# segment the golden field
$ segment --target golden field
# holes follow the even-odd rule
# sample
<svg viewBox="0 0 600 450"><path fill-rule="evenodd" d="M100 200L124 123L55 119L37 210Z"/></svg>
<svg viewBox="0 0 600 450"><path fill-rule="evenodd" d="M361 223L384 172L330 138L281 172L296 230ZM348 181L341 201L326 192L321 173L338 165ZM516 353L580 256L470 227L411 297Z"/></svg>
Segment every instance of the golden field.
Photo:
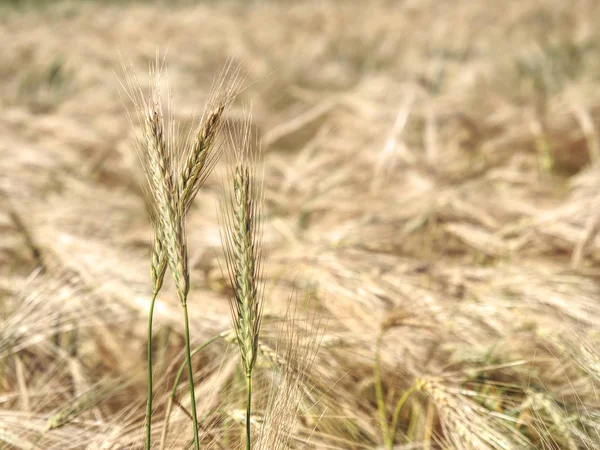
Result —
<svg viewBox="0 0 600 450"><path fill-rule="evenodd" d="M136 73L144 91L149 83L148 68L159 52L173 97L175 119L185 125L203 109L215 80L232 60L245 76L226 119L234 125L252 110L252 142L260 142L264 162L263 261L265 297L252 424L257 450L265 450L258 437L276 429L282 433L277 449L600 449L600 237L600 4L592 0L559 1L328 0L287 2L268 0L193 2L61 2L0 4L0 449L142 449L146 398L146 325L151 294L150 267L153 233L142 190L143 178L128 114L134 114L123 88L123 62ZM228 170L222 157L186 216L191 287L188 303L194 348L232 327L217 204ZM221 337L194 356L193 365L202 449L242 449L246 386L235 341ZM185 373L170 415L169 433L162 438L174 376L184 359L181 307L169 275L157 303L154 318L154 381L153 448L190 449L192 433ZM273 424L273 400L291 393L281 387L286 363L304 367L282 425ZM281 331L287 321L296 331Z"/></svg>

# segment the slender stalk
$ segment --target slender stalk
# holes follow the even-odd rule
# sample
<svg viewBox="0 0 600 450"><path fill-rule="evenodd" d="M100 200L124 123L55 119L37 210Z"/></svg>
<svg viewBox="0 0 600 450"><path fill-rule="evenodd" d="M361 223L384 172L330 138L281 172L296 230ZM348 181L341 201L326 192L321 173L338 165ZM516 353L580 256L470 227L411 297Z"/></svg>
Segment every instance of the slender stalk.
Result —
<svg viewBox="0 0 600 450"><path fill-rule="evenodd" d="M191 362L190 337L189 330L189 322L187 305L184 301L183 305L185 329L185 335L186 357L188 372L190 396L194 434L194 444L195 450L199 450L198 423L196 410L195 393L193 378L193 370Z"/></svg>
<svg viewBox="0 0 600 450"><path fill-rule="evenodd" d="M186 358L180 367L176 375L170 397L168 403L166 413L165 422L162 433L161 438L160 449L162 450L165 445L168 432L170 415L174 401L175 401L180 380L184 370L188 363L187 358ZM199 352L220 338L223 337L223 333L215 336L203 344L195 348L191 353L191 357L192 357Z"/></svg>
<svg viewBox="0 0 600 450"><path fill-rule="evenodd" d="M246 421L246 450L251 450L251 409L252 387L252 378L251 373L247 373L247 398Z"/></svg>
<svg viewBox="0 0 600 450"><path fill-rule="evenodd" d="M380 423L382 435L385 443L388 439L386 438L389 434L383 391L380 366L381 365L380 358L381 345L384 333L382 331L377 337L375 353L375 357L374 372L377 406L380 418Z"/></svg>
<svg viewBox="0 0 600 450"><path fill-rule="evenodd" d="M396 432L399 415L404 405L411 394L415 391L416 387L417 386L413 385L406 391L404 393L397 403L393 416L391 426L389 430L387 446L388 446L388 449L393 449Z"/></svg>
<svg viewBox="0 0 600 450"><path fill-rule="evenodd" d="M435 405L433 401L428 401L426 415L424 434L423 441L423 446L424 450L431 450L432 446L431 445L432 438L434 426L435 410Z"/></svg>
<svg viewBox="0 0 600 450"><path fill-rule="evenodd" d="M381 425L381 431L383 436L384 446L387 450L393 450L397 426L399 415L404 405L409 397L417 388L415 384L408 389L401 397L396 405L392 418L391 425L388 422L383 391L381 375L381 346L386 329L382 329L379 334L376 341L374 371L375 385L377 404Z"/></svg>
<svg viewBox="0 0 600 450"><path fill-rule="evenodd" d="M148 367L148 375L147 373L148 383L147 405L146 412L146 450L150 450L151 446L151 421L153 397L153 379L152 348L153 318L154 308L158 291L155 290L152 297L150 305L148 321L147 351Z"/></svg>

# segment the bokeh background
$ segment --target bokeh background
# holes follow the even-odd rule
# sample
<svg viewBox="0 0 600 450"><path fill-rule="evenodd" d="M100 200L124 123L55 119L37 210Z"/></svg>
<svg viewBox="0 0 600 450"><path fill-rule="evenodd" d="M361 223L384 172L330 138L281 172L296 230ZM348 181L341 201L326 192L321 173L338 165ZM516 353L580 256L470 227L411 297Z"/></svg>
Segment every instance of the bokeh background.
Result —
<svg viewBox="0 0 600 450"><path fill-rule="evenodd" d="M149 63L164 55L177 118L184 123L202 109L214 80L233 57L245 75L242 91L227 115L235 123L251 104L254 138L260 141L264 157L266 281L264 343L274 350L284 339L277 331L291 303L309 309L305 335L321 343L299 407L290 448L341 449L592 449L600 447L600 355L598 344L600 253L600 141L600 4L592 0L445 1L441 0L289 1L179 1L175 2L15 1L0 4L0 449L143 449L145 400L145 329L151 290L149 267L153 233L140 186L140 168L121 86L124 60L147 88ZM230 327L227 285L218 261L223 261L216 212L224 164L219 164L196 200L188 220L192 289L189 300L194 344L198 345ZM238 448L241 442L244 383L234 345L220 340L194 358L204 448ZM156 449L173 375L184 357L180 308L170 283L160 296L156 316ZM191 432L184 378L165 448L188 448ZM256 434L277 384L276 358L259 358L261 383L256 408ZM398 429L385 443L395 409Z"/></svg>

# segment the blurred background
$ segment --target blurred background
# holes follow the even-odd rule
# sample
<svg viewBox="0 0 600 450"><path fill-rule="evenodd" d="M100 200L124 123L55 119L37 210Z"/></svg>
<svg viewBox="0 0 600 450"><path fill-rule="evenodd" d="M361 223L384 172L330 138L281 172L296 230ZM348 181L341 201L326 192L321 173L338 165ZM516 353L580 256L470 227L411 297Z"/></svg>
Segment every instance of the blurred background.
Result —
<svg viewBox="0 0 600 450"><path fill-rule="evenodd" d="M0 449L143 449L146 379L146 324L151 292L149 271L153 232L140 187L141 173L127 112L133 112L122 91L123 61L135 71L145 92L157 51L164 57L177 119L185 123L202 110L212 84L233 57L245 75L243 88L227 115L235 123L251 104L253 138L260 140L265 162L265 319L262 338L265 348L276 349L282 339L277 330L291 303L309 306L304 336L320 344L311 372L303 384L289 448L342 449L592 449L600 447L600 354L598 347L600 252L600 140L600 3L592 0L503 1L385 0L345 1L13 1L0 2ZM227 283L218 261L223 261L216 210L225 164L219 164L198 196L187 220L191 275L190 309L193 341L197 346L230 327ZM235 346L220 339L195 358L196 388L204 448L239 448L243 431L244 383ZM155 439L158 445L173 377L183 358L181 309L170 281L161 293L155 316ZM164 448L188 448L191 432L184 378ZM256 434L277 384L277 358L259 357L260 386L257 391Z"/></svg>

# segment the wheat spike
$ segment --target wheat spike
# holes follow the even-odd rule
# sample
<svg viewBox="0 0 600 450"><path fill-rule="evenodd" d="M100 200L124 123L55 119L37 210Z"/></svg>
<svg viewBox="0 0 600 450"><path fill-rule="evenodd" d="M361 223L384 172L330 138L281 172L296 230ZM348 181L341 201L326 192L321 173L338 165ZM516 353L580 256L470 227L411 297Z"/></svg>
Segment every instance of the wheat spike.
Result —
<svg viewBox="0 0 600 450"><path fill-rule="evenodd" d="M183 308L187 365L194 432L194 447L199 450L199 440L191 358L189 320L187 297L189 290L189 279L187 245L185 233L185 217L195 195L218 159L220 151L212 151L226 105L232 100L235 90L230 90L221 102L216 114L209 114L207 120L202 123L193 145L188 145L189 139L177 146L175 136L176 130L172 108L169 103L167 126L165 125L159 88L161 70L157 61L151 70L152 81L151 99L147 101L133 75L128 74L129 94L134 103L144 134L144 139L137 144L149 187L150 209L155 225L155 235L151 263L151 273L153 285L153 297L151 301L148 318L148 396L146 412L146 449L151 448L152 384L152 326L154 306L157 294L162 286L167 264L172 273L178 296Z"/></svg>
<svg viewBox="0 0 600 450"><path fill-rule="evenodd" d="M177 155L174 159L178 166L172 169L178 182L175 187L177 203L175 212L178 221L183 221L197 194L221 156L223 147L217 144L217 138L225 123L225 113L240 89L241 78L239 67L230 62L226 66L222 74L213 88L193 140L189 135L177 149L173 148L173 153ZM164 236L159 234L155 238L152 259L152 277L155 291L159 291L162 286L167 264L163 240Z"/></svg>
<svg viewBox="0 0 600 450"><path fill-rule="evenodd" d="M173 173L179 166L179 152L175 151L173 114L171 104L167 112L167 124L163 112L160 91L162 69L158 59L149 71L152 80L150 98L146 98L135 75L123 63L127 84L125 91L135 107L138 120L142 127L143 137L137 143L138 154L148 183L144 188L148 201L151 216L155 225L155 239L151 267L154 293L161 289L167 263L171 269L180 300L184 303L189 287L189 279L187 267L187 251L185 241L185 230L182 218L178 216L178 196Z"/></svg>
<svg viewBox="0 0 600 450"><path fill-rule="evenodd" d="M225 252L227 268L234 295L231 300L232 316L244 367L247 374L251 373L256 360L262 312L262 284L260 280L262 248L261 221L262 190L255 177L254 159L250 152L249 138L250 124L250 116L239 131L230 131L230 140L233 150L233 165L229 178L231 189L225 200L221 205L222 239Z"/></svg>
<svg viewBox="0 0 600 450"><path fill-rule="evenodd" d="M473 395L473 392L447 386L441 379L425 378L417 381L416 387L433 401L440 417L446 440L455 448L464 449L478 449L495 450L516 449L529 449L533 448L526 438L499 419L491 415L489 411L469 399L465 394Z"/></svg>
<svg viewBox="0 0 600 450"><path fill-rule="evenodd" d="M221 203L220 228L228 273L233 292L230 304L233 322L247 383L246 450L251 450L251 420L252 374L257 355L262 314L263 296L261 277L261 266L262 246L261 223L262 190L255 177L255 161L250 152L250 128L251 118L249 114L242 127L236 131L230 130L229 136L232 149L229 179L230 190Z"/></svg>
<svg viewBox="0 0 600 450"><path fill-rule="evenodd" d="M178 203L171 172L174 164L168 151L165 136L161 105L157 99L158 79L154 91L154 100L151 107L148 111L145 122L146 147L145 162L145 169L149 179L154 200L154 209L158 218L158 228L156 241L163 240L161 245L168 256L167 260L174 279L180 301L185 303L189 287L189 275L187 267L187 251L184 233L185 231L183 221L177 214ZM160 256L157 269L160 270Z"/></svg>

